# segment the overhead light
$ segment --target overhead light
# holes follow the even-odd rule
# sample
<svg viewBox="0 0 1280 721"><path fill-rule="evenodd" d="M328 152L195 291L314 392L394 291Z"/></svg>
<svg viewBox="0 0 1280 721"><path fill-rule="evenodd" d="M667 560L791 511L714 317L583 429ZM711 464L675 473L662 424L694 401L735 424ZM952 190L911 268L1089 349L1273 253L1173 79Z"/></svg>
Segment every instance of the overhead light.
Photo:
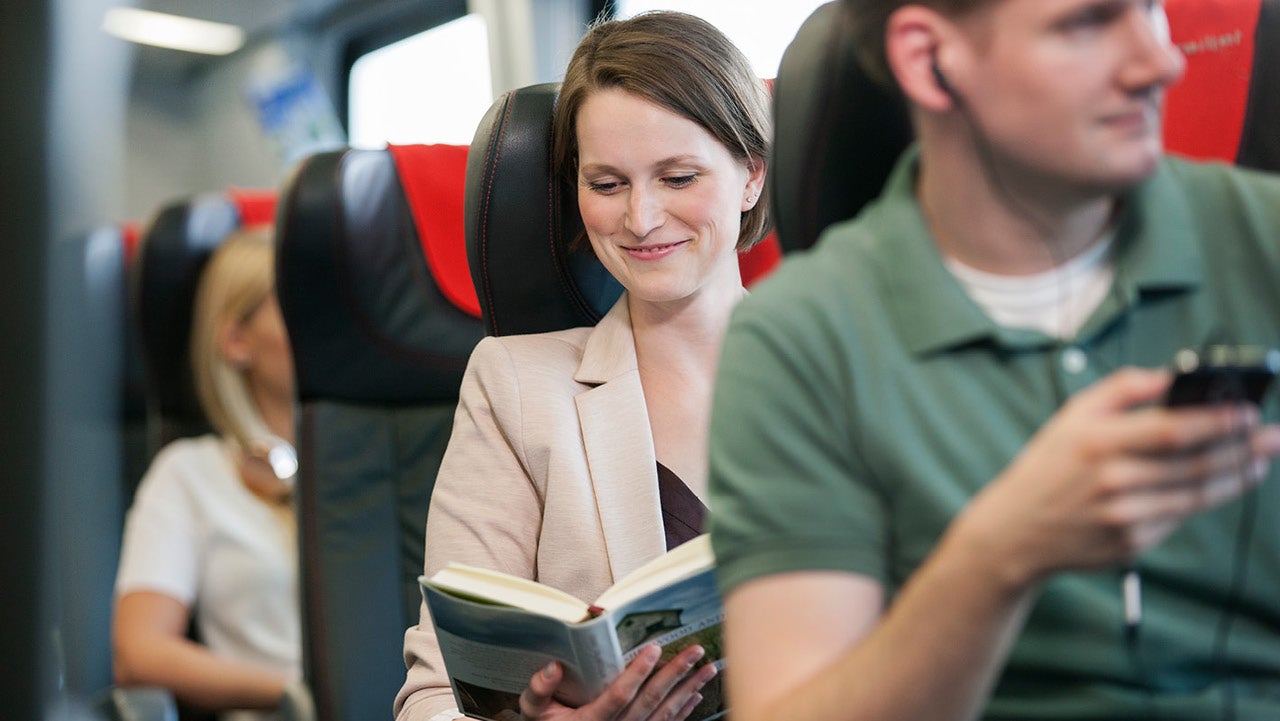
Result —
<svg viewBox="0 0 1280 721"><path fill-rule="evenodd" d="M136 43L211 55L223 55L233 52L243 46L245 39L245 32L239 26L133 8L117 7L107 10L103 22L103 30L117 37Z"/></svg>

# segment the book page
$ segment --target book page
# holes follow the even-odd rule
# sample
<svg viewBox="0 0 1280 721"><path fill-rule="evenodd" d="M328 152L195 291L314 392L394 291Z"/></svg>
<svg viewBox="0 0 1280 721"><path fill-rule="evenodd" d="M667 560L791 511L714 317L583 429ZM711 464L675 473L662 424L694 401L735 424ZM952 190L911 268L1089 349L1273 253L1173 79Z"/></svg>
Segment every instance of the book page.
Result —
<svg viewBox="0 0 1280 721"><path fill-rule="evenodd" d="M714 559L708 534L703 534L683 544L633 571L608 589L595 601L594 605L607 610L612 610L662 587L714 566Z"/></svg>
<svg viewBox="0 0 1280 721"><path fill-rule="evenodd" d="M521 608L569 623L580 621L588 617L589 611L586 603L558 589L498 571L452 562L429 578L419 578L420 583L453 595L478 601Z"/></svg>

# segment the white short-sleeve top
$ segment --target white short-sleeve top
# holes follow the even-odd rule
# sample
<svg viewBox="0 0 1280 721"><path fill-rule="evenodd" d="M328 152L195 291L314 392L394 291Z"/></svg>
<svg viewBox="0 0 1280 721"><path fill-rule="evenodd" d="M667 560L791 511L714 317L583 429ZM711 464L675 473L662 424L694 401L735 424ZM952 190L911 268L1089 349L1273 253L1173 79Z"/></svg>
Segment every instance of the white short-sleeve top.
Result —
<svg viewBox="0 0 1280 721"><path fill-rule="evenodd" d="M132 506L126 518L116 590L117 597L132 591L153 591L172 596L192 609L200 639L210 650L226 658L270 669L296 679L301 677L301 643L296 532L292 517L277 510L252 493L240 479L229 444L216 435L174 441L159 452L140 484ZM223 719L268 719L272 715L234 713Z"/></svg>

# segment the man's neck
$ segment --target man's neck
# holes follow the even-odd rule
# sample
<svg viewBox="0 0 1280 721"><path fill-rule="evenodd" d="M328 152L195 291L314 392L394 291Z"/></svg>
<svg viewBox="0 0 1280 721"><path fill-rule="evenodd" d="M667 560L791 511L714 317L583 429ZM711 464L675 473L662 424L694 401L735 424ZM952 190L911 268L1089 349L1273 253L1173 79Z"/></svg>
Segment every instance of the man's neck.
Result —
<svg viewBox="0 0 1280 721"><path fill-rule="evenodd" d="M1111 224L1117 199L1103 194L1087 196L1062 185L1027 177L991 177L996 171L982 166L975 154L952 148L960 152L923 152L916 192L929 228L942 253L974 268L988 272L1009 275L1024 275L1048 270L1070 260L1096 243Z"/></svg>

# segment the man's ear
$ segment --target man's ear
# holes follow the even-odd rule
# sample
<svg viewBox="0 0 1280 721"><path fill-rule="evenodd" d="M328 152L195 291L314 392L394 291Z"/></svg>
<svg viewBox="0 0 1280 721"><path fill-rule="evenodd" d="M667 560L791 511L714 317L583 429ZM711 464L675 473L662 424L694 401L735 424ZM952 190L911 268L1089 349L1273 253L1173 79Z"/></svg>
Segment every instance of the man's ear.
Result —
<svg viewBox="0 0 1280 721"><path fill-rule="evenodd" d="M944 112L956 107L957 102L949 83L939 79L948 49L958 39L955 26L938 12L919 5L906 5L891 13L886 26L885 46L888 65L902 91L911 103L929 111Z"/></svg>

